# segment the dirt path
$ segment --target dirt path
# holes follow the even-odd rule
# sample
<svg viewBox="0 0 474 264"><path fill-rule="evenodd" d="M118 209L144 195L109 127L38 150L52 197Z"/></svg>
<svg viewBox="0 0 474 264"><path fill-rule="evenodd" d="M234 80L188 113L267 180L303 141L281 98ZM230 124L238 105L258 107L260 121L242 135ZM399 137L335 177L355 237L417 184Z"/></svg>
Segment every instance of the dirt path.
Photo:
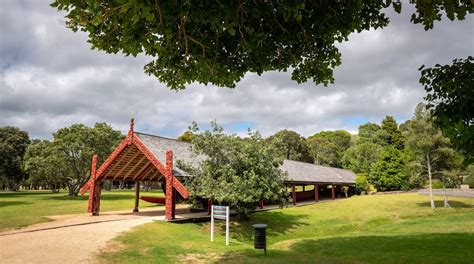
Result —
<svg viewBox="0 0 474 264"><path fill-rule="evenodd" d="M105 213L99 216L79 215L60 216L52 217L55 221L51 222L33 225L29 227L0 233L0 263L88 263L93 262L93 254L106 245L106 242L112 239L122 232L125 232L136 226L154 221L164 220L164 209L145 209L137 214L133 214L128 211L114 212ZM188 209L182 208L178 208L176 213L186 213Z"/></svg>

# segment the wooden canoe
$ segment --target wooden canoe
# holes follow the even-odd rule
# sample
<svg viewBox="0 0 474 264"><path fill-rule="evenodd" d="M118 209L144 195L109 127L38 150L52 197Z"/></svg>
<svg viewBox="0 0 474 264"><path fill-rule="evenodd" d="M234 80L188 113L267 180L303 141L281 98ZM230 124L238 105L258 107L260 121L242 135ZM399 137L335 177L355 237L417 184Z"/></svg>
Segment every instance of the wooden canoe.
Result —
<svg viewBox="0 0 474 264"><path fill-rule="evenodd" d="M162 197L143 196L140 196L140 199L147 202L159 204L165 204L166 198Z"/></svg>

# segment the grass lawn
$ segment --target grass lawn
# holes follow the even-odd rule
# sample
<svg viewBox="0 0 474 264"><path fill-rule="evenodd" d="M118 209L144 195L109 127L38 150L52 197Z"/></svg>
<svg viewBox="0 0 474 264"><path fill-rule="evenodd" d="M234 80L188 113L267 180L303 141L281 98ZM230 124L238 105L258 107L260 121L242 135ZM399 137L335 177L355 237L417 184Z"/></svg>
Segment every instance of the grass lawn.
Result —
<svg viewBox="0 0 474 264"><path fill-rule="evenodd" d="M233 221L230 228L231 236L230 245L226 247L222 221L218 222L220 230L217 234L215 243L209 241L210 223L194 223L184 224L156 222L140 226L125 234L120 236L110 243L108 250L97 254L100 261L113 263L219 262L246 263L470 263L474 263L474 198L450 198L451 209L439 208L433 213L429 206L428 197L414 194L363 196L315 205L256 213L252 215L250 221L241 223ZM268 223L267 239L268 249L266 256L262 250L253 250L253 231L251 225L255 223ZM437 197L436 206L442 206L442 197Z"/></svg>
<svg viewBox="0 0 474 264"><path fill-rule="evenodd" d="M88 197L88 192L85 196L69 197L65 190L60 193L54 194L49 191L20 191L18 192L0 192L0 231L8 229L18 228L37 223L44 222L50 220L45 216L57 215L85 213L87 209ZM102 191L101 202L101 211L110 211L128 209L132 210L134 206L134 191L130 190L124 191ZM163 196L162 191L146 192L158 196ZM141 207L155 206L153 204L144 202L140 203Z"/></svg>

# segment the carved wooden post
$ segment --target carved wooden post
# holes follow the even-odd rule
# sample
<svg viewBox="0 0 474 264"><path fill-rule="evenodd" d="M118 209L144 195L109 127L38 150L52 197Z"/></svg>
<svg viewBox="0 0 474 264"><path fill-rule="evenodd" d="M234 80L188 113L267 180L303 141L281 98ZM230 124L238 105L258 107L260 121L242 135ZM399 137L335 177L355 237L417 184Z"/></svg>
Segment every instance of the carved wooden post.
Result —
<svg viewBox="0 0 474 264"><path fill-rule="evenodd" d="M259 209L263 209L264 208L264 204L263 200L260 200L259 203Z"/></svg>
<svg viewBox="0 0 474 264"><path fill-rule="evenodd" d="M335 200L335 184L332 184L332 200Z"/></svg>
<svg viewBox="0 0 474 264"><path fill-rule="evenodd" d="M140 183L141 182L137 181L135 183L135 206L133 210L133 212L139 212L139 199L140 187Z"/></svg>
<svg viewBox="0 0 474 264"><path fill-rule="evenodd" d="M98 182L96 178L97 160L97 155L94 155L92 159L91 174L90 182L89 186L88 213L92 213L92 215L99 215L100 209L100 197L101 191L100 186L100 182Z"/></svg>
<svg viewBox="0 0 474 264"><path fill-rule="evenodd" d="M94 194L92 210L92 215L94 216L98 216L100 212L100 201L101 191L100 182L98 181L94 181Z"/></svg>
<svg viewBox="0 0 474 264"><path fill-rule="evenodd" d="M166 180L166 196L165 211L166 209L165 216L166 220L173 220L175 217L175 198L173 184L173 171L172 173L173 165L173 153L170 149L166 153L166 170L165 168L166 174L165 176Z"/></svg>
<svg viewBox="0 0 474 264"><path fill-rule="evenodd" d="M293 200L293 205L296 205L296 194L295 183L293 182L292 186Z"/></svg>
<svg viewBox="0 0 474 264"><path fill-rule="evenodd" d="M315 195L315 202L317 203L319 200L319 185L317 184L314 185Z"/></svg>

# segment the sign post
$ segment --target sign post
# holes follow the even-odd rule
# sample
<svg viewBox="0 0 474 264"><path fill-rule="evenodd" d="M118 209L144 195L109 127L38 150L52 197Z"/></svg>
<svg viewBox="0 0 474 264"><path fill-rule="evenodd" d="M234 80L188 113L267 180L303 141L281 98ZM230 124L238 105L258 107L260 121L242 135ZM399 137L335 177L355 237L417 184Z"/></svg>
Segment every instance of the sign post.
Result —
<svg viewBox="0 0 474 264"><path fill-rule="evenodd" d="M229 206L224 206L212 205L211 210L211 233L210 237L211 241L214 241L214 219L221 219L226 221L226 245L229 245L229 225L230 221L229 212L230 211Z"/></svg>

